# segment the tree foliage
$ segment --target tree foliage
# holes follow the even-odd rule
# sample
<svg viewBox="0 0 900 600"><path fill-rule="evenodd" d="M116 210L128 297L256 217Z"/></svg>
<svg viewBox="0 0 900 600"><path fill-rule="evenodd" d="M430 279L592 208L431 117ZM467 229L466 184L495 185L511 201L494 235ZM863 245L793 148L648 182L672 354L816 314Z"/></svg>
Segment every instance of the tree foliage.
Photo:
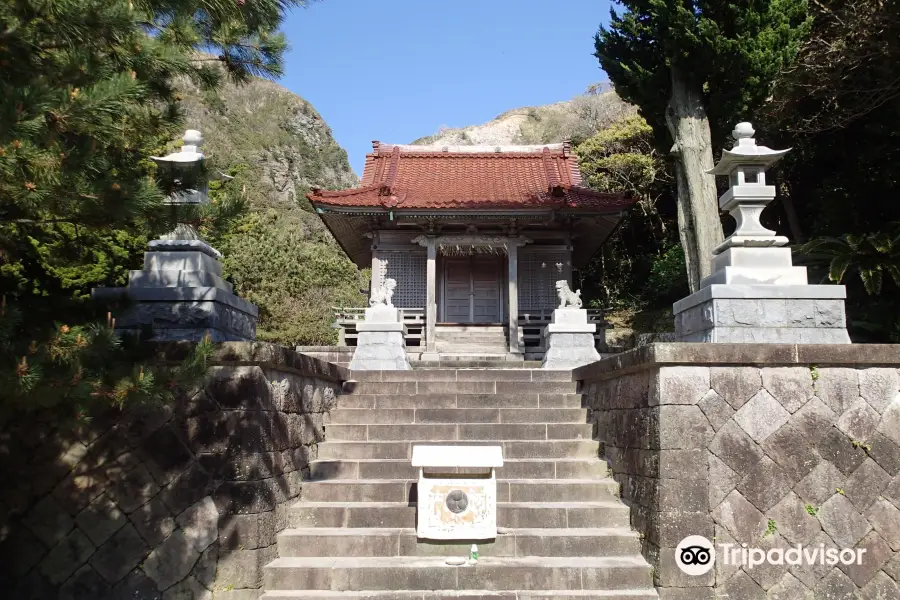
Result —
<svg viewBox="0 0 900 600"><path fill-rule="evenodd" d="M367 279L345 255L326 230L317 223L314 215L269 210L247 216L223 244L225 269L235 284L235 290L243 297L261 306L257 334L261 340L304 345L328 345L336 342L336 332L332 327L334 306L362 306L366 298L359 292L367 287Z"/></svg>
<svg viewBox="0 0 900 600"><path fill-rule="evenodd" d="M762 105L779 70L792 59L809 25L805 0L745 0L734 2L695 0L622 0L623 12L613 9L609 29L602 26L595 40L596 56L623 98L637 105L642 116L652 125L660 149L670 149L675 162L679 239L684 249L690 290L697 291L702 279L710 274L709 258L722 239L714 178L707 173L713 166L713 145L721 145L726 121Z"/></svg>
<svg viewBox="0 0 900 600"><path fill-rule="evenodd" d="M604 192L627 192L637 199L637 205L625 215L618 229L588 266L579 273L587 302L604 307L622 305L637 307L664 303L686 290L687 284L684 268L684 255L671 250L677 248L674 224L675 213L674 200L671 189L672 179L666 164L654 146L652 129L642 117L631 115L599 131L575 147L584 181L589 187Z"/></svg>
<svg viewBox="0 0 900 600"><path fill-rule="evenodd" d="M769 146L793 148L778 167L779 197L763 215L768 226L798 242L810 241L808 258L812 277L827 278L834 257L849 262L847 274L872 263L890 265L890 259L876 247L886 248L882 241L894 239L900 211L896 198L900 190L900 78L896 67L900 52L900 3L896 0L822 0L809 4L814 19L808 41L802 46L795 64L784 70L776 82L770 101L753 115ZM866 285L859 276L845 276L841 280L848 288L848 321L854 341L900 341L900 287L883 282L880 295L869 295L889 276L872 273ZM825 260L818 259L827 251L831 256Z"/></svg>
<svg viewBox="0 0 900 600"><path fill-rule="evenodd" d="M595 42L595 54L620 96L637 106L640 113L653 128L661 149L668 150L673 141L666 127L665 116L672 90L672 69L690 86L701 91L716 144L721 148L737 117L750 114L764 103L771 92L773 83L786 65L790 65L811 25L806 0L744 0L724 2L715 0L624 0L619 3L624 10L612 9L610 27L601 27Z"/></svg>
<svg viewBox="0 0 900 600"><path fill-rule="evenodd" d="M0 371L0 385L4 389L3 400L0 404L0 417L18 411L51 410L65 420L81 420L110 406L121 408L143 402L164 402L172 400L176 391L187 388L205 373L214 346L208 338L197 344L181 364L173 366L150 365L146 348L137 338L119 336L114 331L111 317L105 324L93 323L74 325L56 322L50 335L28 341L21 338L22 314L15 306L8 306L4 300L0 306L0 357L10 365Z"/></svg>
<svg viewBox="0 0 900 600"><path fill-rule="evenodd" d="M19 327L0 355L3 370L24 382L22 364L33 348L59 348L60 328L50 323L65 314L68 330L95 355L117 350L102 326L81 326L93 311L85 301L92 286L123 284L129 268L137 267L146 241L173 226L170 212L160 209L165 194L149 156L163 153L181 128L178 82L188 81L211 91L227 80L244 81L255 75L278 76L286 41L278 30L285 9L303 0L257 0L248 3L229 0L19 0L0 4L0 290L6 302L4 327ZM214 228L225 225L241 207L227 192L221 202L191 216L201 227ZM138 388L151 389L144 375ZM48 349L47 363L59 367ZM36 384L18 388L24 391L39 389ZM67 357L66 364L86 364ZM126 387L127 376L117 379ZM42 370L29 370L32 378Z"/></svg>
<svg viewBox="0 0 900 600"><path fill-rule="evenodd" d="M835 283L842 283L848 270L856 271L868 295L876 295L881 293L885 276L889 276L900 289L900 227L895 223L891 230L862 235L845 234L838 238L827 236L817 237L800 247L799 251L812 261L821 261L828 264L828 279Z"/></svg>

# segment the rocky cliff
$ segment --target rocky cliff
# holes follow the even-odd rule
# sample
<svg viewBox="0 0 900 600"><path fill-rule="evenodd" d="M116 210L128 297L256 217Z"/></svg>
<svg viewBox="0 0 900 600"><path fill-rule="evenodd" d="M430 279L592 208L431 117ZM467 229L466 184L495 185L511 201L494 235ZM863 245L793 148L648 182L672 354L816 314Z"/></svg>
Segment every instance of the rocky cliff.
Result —
<svg viewBox="0 0 900 600"><path fill-rule="evenodd" d="M627 116L635 114L635 109L621 100L614 91L603 85L590 86L586 93L570 100L547 105L517 108L506 112L486 123L458 128L442 128L433 135L417 139L412 143L424 145L490 145L552 143L567 140L579 142Z"/></svg>
<svg viewBox="0 0 900 600"><path fill-rule="evenodd" d="M224 264L227 277L235 284L236 293L260 306L259 339L287 344L325 344L334 342L336 332L330 327L332 305L362 305L361 287L365 286L364 276L349 262L312 210L304 195L313 187L336 189L355 186L359 180L350 167L346 152L334 141L330 129L310 103L273 82L256 79L245 85L227 85L215 94L188 87L182 91L186 126L202 130L205 140L204 151L213 166L236 177L229 185L243 194L249 209L230 235L216 242L225 255Z"/></svg>

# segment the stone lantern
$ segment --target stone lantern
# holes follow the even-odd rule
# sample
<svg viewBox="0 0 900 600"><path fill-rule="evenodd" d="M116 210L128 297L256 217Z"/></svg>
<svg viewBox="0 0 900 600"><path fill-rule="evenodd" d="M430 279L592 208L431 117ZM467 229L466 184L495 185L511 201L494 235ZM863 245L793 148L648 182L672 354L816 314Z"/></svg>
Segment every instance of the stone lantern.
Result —
<svg viewBox="0 0 900 600"><path fill-rule="evenodd" d="M674 304L676 337L679 341L696 342L849 343L844 310L845 287L837 285L808 285L806 267L794 267L788 239L764 227L760 221L761 212L776 197L776 188L767 181L767 171L790 150L772 150L757 144L751 123L739 123L732 133L736 141L732 150L724 150L721 161L708 173L728 177L729 189L719 197L719 206L737 220L735 232L714 249L711 259L712 274L702 280L700 290Z"/></svg>
<svg viewBox="0 0 900 600"><path fill-rule="evenodd" d="M196 130L187 130L182 139L184 144L178 151L163 157L150 156L150 158L159 165L161 177L172 185L173 190L165 202L172 210L177 225L173 231L162 236L162 240L182 240L201 239L198 233L192 225L178 221L178 207L184 206L209 204L207 177L205 170L204 155L198 150L203 141L202 134Z"/></svg>
<svg viewBox="0 0 900 600"><path fill-rule="evenodd" d="M760 221L761 213L776 196L775 186L766 183L766 171L790 150L774 150L757 144L751 124L746 122L737 124L732 134L736 141L732 150L724 150L722 158L709 174L728 176L730 185L728 190L719 197L719 205L722 210L728 211L737 223L736 231L713 251L712 267L713 274L702 281L701 287L717 284L768 284L807 285L806 268L792 266L791 250L785 247L789 240L764 227Z"/></svg>
<svg viewBox="0 0 900 600"><path fill-rule="evenodd" d="M203 240L192 225L179 221L179 207L209 203L206 171L203 154L198 150L204 139L198 130L187 130L183 138L184 144L179 151L163 157L150 157L162 167L160 174L173 188L165 204L172 210L176 226L172 231L148 243L143 270L130 271L128 285L124 288L98 288L93 291L93 297L110 300L126 298L130 305L116 321L116 328L122 330L152 330L155 340L200 340L208 333L214 341L238 341L254 339L259 308L233 294L233 286L222 278L221 253ZM219 173L218 178L231 178Z"/></svg>

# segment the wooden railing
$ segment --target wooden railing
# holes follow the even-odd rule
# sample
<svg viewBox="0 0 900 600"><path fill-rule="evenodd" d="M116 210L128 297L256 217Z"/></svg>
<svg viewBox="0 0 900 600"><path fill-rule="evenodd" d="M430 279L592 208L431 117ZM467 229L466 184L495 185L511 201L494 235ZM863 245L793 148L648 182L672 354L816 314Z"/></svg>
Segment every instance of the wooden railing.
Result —
<svg viewBox="0 0 900 600"><path fill-rule="evenodd" d="M339 345L346 346L356 346L358 335L355 324L364 321L366 307L332 307L335 318L335 326L339 331ZM407 332L404 338L407 347L420 347L424 349L425 343L425 308L399 308L401 321L407 326Z"/></svg>
<svg viewBox="0 0 900 600"><path fill-rule="evenodd" d="M531 351L538 351L545 350L544 343L544 329L551 321L553 309L544 309L519 313L519 326L524 346ZM604 330L609 324L605 321L602 309L588 308L588 322L597 324L597 330L594 335L595 341L602 345L606 342Z"/></svg>
<svg viewBox="0 0 900 600"><path fill-rule="evenodd" d="M532 351L544 350L544 328L550 323L553 309L519 312L519 330L524 346ZM365 307L333 307L335 318L335 327L339 329L339 346L356 346L358 334L355 325L364 320ZM399 308L402 322L408 327L405 342L407 347L424 349L426 343L425 308ZM597 324L595 339L601 344L605 343L604 330L608 325L604 318L602 309L587 309L589 322Z"/></svg>

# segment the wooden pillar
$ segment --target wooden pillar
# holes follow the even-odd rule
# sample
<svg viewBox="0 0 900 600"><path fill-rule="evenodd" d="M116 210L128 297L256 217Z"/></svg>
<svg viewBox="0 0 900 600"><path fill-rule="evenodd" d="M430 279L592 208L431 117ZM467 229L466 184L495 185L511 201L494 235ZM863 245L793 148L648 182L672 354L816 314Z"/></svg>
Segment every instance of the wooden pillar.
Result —
<svg viewBox="0 0 900 600"><path fill-rule="evenodd" d="M436 352L436 344L435 335L437 314L436 299L436 245L434 236L428 236L426 246L427 252L426 275L426 308L425 312L426 324L426 351L430 353Z"/></svg>
<svg viewBox="0 0 900 600"><path fill-rule="evenodd" d="M517 240L511 238L507 244L508 266L508 307L509 353L519 353L518 326L518 283L517 279L518 271L518 247Z"/></svg>

